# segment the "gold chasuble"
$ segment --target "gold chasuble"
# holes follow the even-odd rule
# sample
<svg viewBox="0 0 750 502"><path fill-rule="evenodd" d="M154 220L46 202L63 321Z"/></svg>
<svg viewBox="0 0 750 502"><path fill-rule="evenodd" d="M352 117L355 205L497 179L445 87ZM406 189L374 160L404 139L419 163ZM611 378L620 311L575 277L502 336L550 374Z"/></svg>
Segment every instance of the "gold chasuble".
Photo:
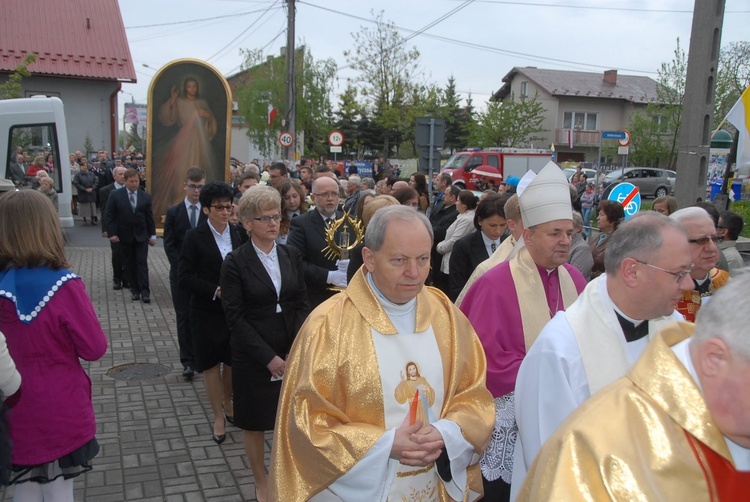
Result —
<svg viewBox="0 0 750 502"><path fill-rule="evenodd" d="M269 486L270 500L288 502L307 500L324 490L355 466L386 431L383 389L379 364L372 331L388 336L400 336L369 285L363 268L358 271L345 291L329 299L312 312L298 334L289 356L277 416L270 468ZM479 455L487 445L494 421L493 399L485 386L486 363L482 347L467 319L436 289L424 287L416 299L416 334L431 329L440 354L443 371L442 388L433 390L442 396L442 406L435 410L436 418L450 420L459 426L463 437ZM465 499L482 493L481 477L476 463L469 467ZM436 500L445 501L452 500L440 481ZM435 399L429 388L415 380L425 390L427 401ZM405 395L413 390L404 388Z"/></svg>
<svg viewBox="0 0 750 502"><path fill-rule="evenodd" d="M664 501L735 501L748 498L748 474L736 470L725 439L714 423L695 381L670 347L692 336L694 325L681 322L668 325L654 338L629 373L590 398L564 422L545 444L529 470L517 500L552 501Z"/></svg>

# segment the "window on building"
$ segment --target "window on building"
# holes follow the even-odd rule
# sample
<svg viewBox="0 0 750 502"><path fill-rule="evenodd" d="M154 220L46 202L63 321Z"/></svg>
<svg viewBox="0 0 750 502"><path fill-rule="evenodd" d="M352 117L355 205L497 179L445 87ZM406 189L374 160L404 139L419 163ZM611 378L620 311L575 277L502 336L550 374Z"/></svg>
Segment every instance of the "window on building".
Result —
<svg viewBox="0 0 750 502"><path fill-rule="evenodd" d="M11 126L8 146L9 150L6 154L6 158L10 158L11 151L15 151L16 146L21 146L23 150L28 153L32 161L39 155L45 160L45 170L54 181L55 188L58 192L62 192L61 160L59 157L59 149L56 131L54 124L39 124L37 125ZM47 161L52 162L51 166L46 165Z"/></svg>
<svg viewBox="0 0 750 502"><path fill-rule="evenodd" d="M522 81L520 85L520 93L521 97L528 97L528 81Z"/></svg>
<svg viewBox="0 0 750 502"><path fill-rule="evenodd" d="M585 130L594 131L598 129L598 113L588 112L564 112L563 129Z"/></svg>
<svg viewBox="0 0 750 502"><path fill-rule="evenodd" d="M669 132L669 125L667 120L665 116L660 114L650 115L650 117L653 123L657 125L657 129L659 133L665 134Z"/></svg>

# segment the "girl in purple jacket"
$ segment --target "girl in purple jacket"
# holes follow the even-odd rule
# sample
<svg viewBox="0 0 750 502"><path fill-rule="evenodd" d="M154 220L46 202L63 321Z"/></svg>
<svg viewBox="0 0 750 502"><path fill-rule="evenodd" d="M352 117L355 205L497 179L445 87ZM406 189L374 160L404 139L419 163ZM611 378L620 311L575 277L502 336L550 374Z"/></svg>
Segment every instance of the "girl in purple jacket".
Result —
<svg viewBox="0 0 750 502"><path fill-rule="evenodd" d="M5 193L0 199L0 330L5 334L9 351L22 378L21 389L5 402L11 409L9 421L11 438L13 443L11 484L15 484L15 500L73 500L73 477L92 469L90 462L99 452L92 399L91 382L79 360L95 361L103 356L107 348L107 341L81 279L69 270L64 254L63 238L56 211L47 197L37 191L26 190Z"/></svg>

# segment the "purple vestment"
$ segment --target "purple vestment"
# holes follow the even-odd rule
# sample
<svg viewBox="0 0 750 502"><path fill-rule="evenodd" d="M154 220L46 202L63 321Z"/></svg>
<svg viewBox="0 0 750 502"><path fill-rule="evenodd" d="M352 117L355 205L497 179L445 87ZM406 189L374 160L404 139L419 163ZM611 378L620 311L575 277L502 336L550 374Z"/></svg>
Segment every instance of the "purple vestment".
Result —
<svg viewBox="0 0 750 502"><path fill-rule="evenodd" d="M494 397L504 396L514 390L519 367L526 353L525 340L518 297L510 269L510 261L506 261L494 267L478 279L469 290L459 309L467 316L477 333L484 348L487 361L487 387ZM549 275L544 268L536 265L546 293L549 310L538 313L551 319L551 314L564 309L557 268ZM579 294L584 290L586 282L579 270L568 264L563 264L570 275Z"/></svg>

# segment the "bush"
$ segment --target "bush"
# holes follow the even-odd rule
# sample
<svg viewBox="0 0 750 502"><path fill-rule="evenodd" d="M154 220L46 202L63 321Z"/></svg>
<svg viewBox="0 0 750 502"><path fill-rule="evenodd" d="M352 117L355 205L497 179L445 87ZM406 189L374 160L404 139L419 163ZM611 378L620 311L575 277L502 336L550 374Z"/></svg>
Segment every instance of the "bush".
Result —
<svg viewBox="0 0 750 502"><path fill-rule="evenodd" d="M747 224L748 221L750 221L750 201L738 201L731 204L730 210L736 213L741 215L746 223L740 235L743 237L750 237L750 228Z"/></svg>

